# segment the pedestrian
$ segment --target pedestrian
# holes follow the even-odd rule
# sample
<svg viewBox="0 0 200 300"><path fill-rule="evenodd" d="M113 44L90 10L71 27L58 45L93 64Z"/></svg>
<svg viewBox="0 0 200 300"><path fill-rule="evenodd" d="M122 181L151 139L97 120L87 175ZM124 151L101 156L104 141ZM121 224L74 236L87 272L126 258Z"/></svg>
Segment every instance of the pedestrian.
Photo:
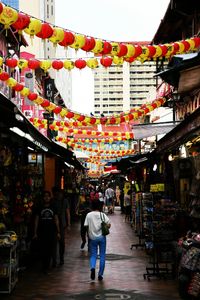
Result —
<svg viewBox="0 0 200 300"><path fill-rule="evenodd" d="M106 201L106 205L108 208L108 213L111 214L114 212L114 201L115 193L113 189L112 190L111 185L108 185L108 187L105 192Z"/></svg>
<svg viewBox="0 0 200 300"><path fill-rule="evenodd" d="M131 220L131 206L132 208L131 203L131 191L130 188L124 196L124 201L125 217L125 223L126 221L130 222Z"/></svg>
<svg viewBox="0 0 200 300"><path fill-rule="evenodd" d="M47 274L49 270L51 262L53 259L55 246L57 243L57 238L59 241L60 237L60 232L58 216L55 206L52 204L51 199L51 193L48 191L44 191L43 194L43 200L40 206L36 208L35 215L34 230L34 234L33 239L38 239L40 244L41 250L42 262L42 266L43 272Z"/></svg>
<svg viewBox="0 0 200 300"><path fill-rule="evenodd" d="M78 213L80 217L80 223L81 221L80 229L81 239L82 241L80 249L83 250L87 242L87 230L85 226L84 225L86 216L90 211L91 213L91 208L90 204L89 197L85 197L85 199L81 201L80 200L78 211Z"/></svg>
<svg viewBox="0 0 200 300"><path fill-rule="evenodd" d="M60 238L58 242L59 258L59 264L62 265L64 264L65 243L65 232L66 228L70 228L71 225L70 208L68 199L65 196L64 191L59 188L59 187L56 186L52 188L53 198L53 202L56 208L58 215L60 230ZM54 268L57 264L57 249L55 249L54 258L54 263L53 261Z"/></svg>
<svg viewBox="0 0 200 300"><path fill-rule="evenodd" d="M89 237L89 247L90 261L91 279L94 280L95 278L95 274L97 255L99 249L100 258L100 262L98 274L98 280L101 281L103 280L103 277L105 265L106 245L106 236L103 236L102 233L101 225L102 219L109 225L109 229L111 225L109 219L106 214L102 212L102 204L103 203L98 200L96 200L92 202L92 211L87 214L84 225L88 228L87 229Z"/></svg>

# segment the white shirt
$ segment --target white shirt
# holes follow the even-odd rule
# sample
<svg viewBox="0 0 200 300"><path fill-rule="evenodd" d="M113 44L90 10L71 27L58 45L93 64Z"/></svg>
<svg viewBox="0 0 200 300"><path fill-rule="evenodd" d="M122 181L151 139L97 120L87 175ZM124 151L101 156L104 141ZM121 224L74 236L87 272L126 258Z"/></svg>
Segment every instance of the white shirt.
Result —
<svg viewBox="0 0 200 300"><path fill-rule="evenodd" d="M89 238L93 240L98 238L98 237L102 236L101 223L102 222L101 218L102 215L102 218L105 222L109 224L109 219L105 213L101 212L101 216L99 211L92 211L87 214L85 221L84 226L88 226L88 232Z"/></svg>

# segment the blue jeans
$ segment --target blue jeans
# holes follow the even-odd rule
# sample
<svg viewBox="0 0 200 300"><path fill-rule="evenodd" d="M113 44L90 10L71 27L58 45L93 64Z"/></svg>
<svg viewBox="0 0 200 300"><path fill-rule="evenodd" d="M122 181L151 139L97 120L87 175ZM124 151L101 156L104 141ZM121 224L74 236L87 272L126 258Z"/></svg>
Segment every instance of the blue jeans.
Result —
<svg viewBox="0 0 200 300"><path fill-rule="evenodd" d="M90 260L90 269L94 268L95 270L97 257L98 247L99 247L100 261L99 272L98 274L99 276L103 276L105 265L106 246L106 237L104 236L102 236L94 240L89 239L91 240L89 242Z"/></svg>

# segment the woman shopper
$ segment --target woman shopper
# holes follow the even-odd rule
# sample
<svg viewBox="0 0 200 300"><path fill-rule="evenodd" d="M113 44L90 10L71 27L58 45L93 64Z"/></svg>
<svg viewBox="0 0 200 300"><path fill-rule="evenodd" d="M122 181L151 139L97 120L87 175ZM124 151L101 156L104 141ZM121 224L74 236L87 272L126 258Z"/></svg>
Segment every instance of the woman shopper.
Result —
<svg viewBox="0 0 200 300"><path fill-rule="evenodd" d="M89 245L90 261L91 279L94 280L95 278L95 272L96 264L98 249L99 249L100 258L100 262L98 275L98 279L99 281L103 280L103 275L105 266L106 244L106 236L103 236L102 233L101 224L102 220L107 224L108 224L109 229L111 225L109 219L106 214L102 212L102 204L103 203L98 200L92 202L92 211L87 214L84 225L87 227L89 239Z"/></svg>

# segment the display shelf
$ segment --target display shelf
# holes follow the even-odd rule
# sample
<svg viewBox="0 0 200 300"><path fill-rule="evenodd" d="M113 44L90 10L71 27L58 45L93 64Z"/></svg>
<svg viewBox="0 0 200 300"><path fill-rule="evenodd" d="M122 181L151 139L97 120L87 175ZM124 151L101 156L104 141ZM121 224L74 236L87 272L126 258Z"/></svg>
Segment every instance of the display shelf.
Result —
<svg viewBox="0 0 200 300"><path fill-rule="evenodd" d="M1 239L0 248L0 293L6 293L10 294L15 286L18 280L18 267L17 246L17 241L13 239L13 232L7 232L4 234L0 235L0 241Z"/></svg>

